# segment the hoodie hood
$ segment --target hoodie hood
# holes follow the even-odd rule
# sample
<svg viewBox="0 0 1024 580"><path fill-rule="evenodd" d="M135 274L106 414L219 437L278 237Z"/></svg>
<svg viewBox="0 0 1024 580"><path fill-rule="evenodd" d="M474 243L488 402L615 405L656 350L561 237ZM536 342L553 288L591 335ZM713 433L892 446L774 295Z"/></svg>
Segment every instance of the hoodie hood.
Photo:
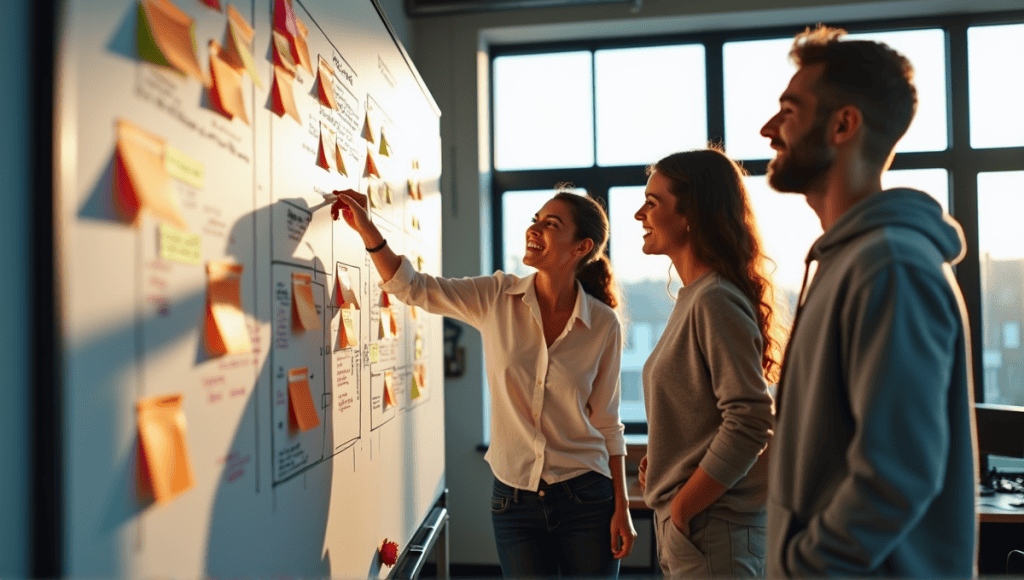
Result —
<svg viewBox="0 0 1024 580"><path fill-rule="evenodd" d="M948 262L955 264L963 258L966 248L962 228L952 217L944 213L939 203L924 192L907 188L898 188L883 191L869 196L851 208L826 232L813 244L807 258L807 262L824 260L834 251L844 246L847 242L868 232L883 227L903 227L918 231L932 241Z"/></svg>

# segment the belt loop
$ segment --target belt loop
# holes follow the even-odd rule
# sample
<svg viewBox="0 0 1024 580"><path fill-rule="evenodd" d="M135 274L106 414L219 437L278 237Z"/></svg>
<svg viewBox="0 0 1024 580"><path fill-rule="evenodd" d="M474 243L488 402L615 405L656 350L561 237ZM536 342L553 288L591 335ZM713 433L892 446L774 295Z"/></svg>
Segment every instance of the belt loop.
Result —
<svg viewBox="0 0 1024 580"><path fill-rule="evenodd" d="M561 482L563 487L564 488L568 498L573 498L574 496L573 492L572 487L570 483L575 478Z"/></svg>
<svg viewBox="0 0 1024 580"><path fill-rule="evenodd" d="M519 493L519 489L517 488L513 488L514 490L513 498L513 502L517 504L519 503L519 496L518 498Z"/></svg>

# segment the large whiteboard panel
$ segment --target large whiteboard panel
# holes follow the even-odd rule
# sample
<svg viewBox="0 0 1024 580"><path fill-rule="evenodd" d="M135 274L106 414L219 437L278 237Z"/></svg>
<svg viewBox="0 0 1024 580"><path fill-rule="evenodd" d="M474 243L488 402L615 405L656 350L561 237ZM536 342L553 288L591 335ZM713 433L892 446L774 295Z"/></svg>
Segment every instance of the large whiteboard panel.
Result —
<svg viewBox="0 0 1024 580"><path fill-rule="evenodd" d="M441 319L394 302L395 337L382 336L380 282L358 236L332 219L322 193L350 187L374 196L373 216L396 251L405 251L424 272L440 273L440 147L438 110L371 0L266 0L229 2L177 0L172 5L192 19L195 55L205 82L140 57L139 29L166 0L69 0L64 8L58 69L57 171L60 292L65 341L66 444L66 575L88 577L372 577L385 575L376 552L385 537L406 544L444 490L443 391ZM180 395L193 487L167 501L156 503L140 485L144 445L138 434L136 402L165 395ZM119 128L128 124L150 137L159 156L180 155L192 177L171 172L162 195L172 209L161 211L147 198L138 213L126 212L118 197L127 176L119 172ZM210 261L241 265L239 296L251 352L215 355L206 346ZM304 28L313 74L300 67L289 81L298 118L276 113L273 33L276 4L289 4ZM256 79L240 67L241 111L225 115L210 56L233 46L228 3L253 27L252 61ZM316 425L297 424L289 377L304 379ZM194 263L169 253L170 234L199 241L202 256ZM315 325L296 311L295 275L307 276ZM337 302L339 271L348 279L361 308L344 311ZM337 108L321 104L321 58ZM324 142L335 145L330 163L317 165ZM380 177L367 172L367 155L373 155ZM342 339L347 315L356 336Z"/></svg>

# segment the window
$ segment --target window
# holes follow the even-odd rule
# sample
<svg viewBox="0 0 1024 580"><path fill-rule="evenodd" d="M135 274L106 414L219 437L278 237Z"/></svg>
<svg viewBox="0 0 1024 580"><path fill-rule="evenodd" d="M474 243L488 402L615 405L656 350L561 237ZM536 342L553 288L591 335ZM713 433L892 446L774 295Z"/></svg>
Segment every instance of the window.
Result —
<svg viewBox="0 0 1024 580"><path fill-rule="evenodd" d="M642 232L634 218L646 180L644 167L674 151L704 146L708 140L722 142L730 156L741 161L751 175L745 179L766 252L773 261L780 308L792 312L800 288L807 251L821 233L821 224L802 196L773 192L764 180L768 160L775 154L758 131L778 109L778 99L796 68L787 59L793 36L800 28L705 32L652 39L607 39L493 49L494 133L493 201L503 212L495 239L496 261L513 266L515 251L521 251L523 225L513 225L511 206L540 206L522 196L536 190L548 197L555 182L573 181L607 204L611 223L610 256L622 287L628 323L622 371L622 417L636 429L645 429L640 373L647 356L659 337L679 283L670 281L668 258L641 254ZM969 313L976 348L975 373L983 401L1024 405L1024 348L1020 348L1020 328L1024 321L1024 230L1018 223L1024 212L1024 174L1019 147L1024 146L1024 109L1018 102L1024 91L1024 64L1011 56L1024 52L1024 25L1019 12L846 25L852 37L884 41L907 56L914 66L920 101L915 120L897 147L891 169L883 175L883 188L911 187L928 193L964 225L968 253L957 273L967 304L981 304ZM551 151L552 134L569 138Z"/></svg>

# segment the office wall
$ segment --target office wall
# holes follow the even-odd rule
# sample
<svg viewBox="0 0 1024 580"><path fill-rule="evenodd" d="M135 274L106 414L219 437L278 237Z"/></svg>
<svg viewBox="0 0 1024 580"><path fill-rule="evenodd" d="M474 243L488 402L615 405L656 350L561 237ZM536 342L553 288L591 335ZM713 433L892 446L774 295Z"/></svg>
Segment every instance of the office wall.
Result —
<svg viewBox="0 0 1024 580"><path fill-rule="evenodd" d="M883 0L736 0L726 3L716 0L643 0L640 10L634 13L627 4L523 10L412 19L411 23L416 65L442 110L441 131L443 144L443 269L446 276L475 275L492 272L489 225L492 211L490 207L487 54L489 44L576 38L660 34L707 29L729 29L786 25L802 26L822 22L904 17L940 13L1018 9L1024 6L1022 0ZM468 362L465 376L446 380L446 457L449 466L459 466L447 474L451 528L451 561L456 564L497 564L487 506L492 476L477 447L482 441L484 372L479 334L471 330L462 334Z"/></svg>
<svg viewBox="0 0 1024 580"><path fill-rule="evenodd" d="M25 577L29 574L28 558L30 467L30 388L29 347L25 339L30 333L30 321L27 307L28 299L30 219L29 174L29 154L25 146L29 139L29 98L24 86L29 80L30 63L23 56L29 54L30 9L27 1L5 3L4 18L0 19L0 37L5 38L12 55L22 56L6 59L6 81L0 84L0 110L6 115L5 130L0 140L0 197L5 201L0 216L0 269L9 278L0 288L0 304L4 305L4 314L0 318L0 349L3 365L4 400L0 407L0 465L0 523L0 577Z"/></svg>

